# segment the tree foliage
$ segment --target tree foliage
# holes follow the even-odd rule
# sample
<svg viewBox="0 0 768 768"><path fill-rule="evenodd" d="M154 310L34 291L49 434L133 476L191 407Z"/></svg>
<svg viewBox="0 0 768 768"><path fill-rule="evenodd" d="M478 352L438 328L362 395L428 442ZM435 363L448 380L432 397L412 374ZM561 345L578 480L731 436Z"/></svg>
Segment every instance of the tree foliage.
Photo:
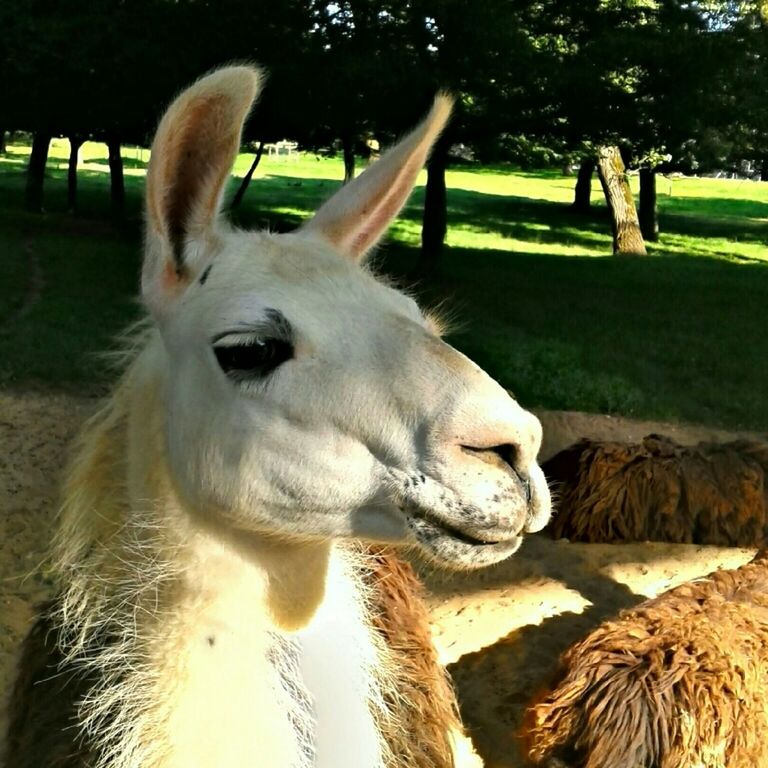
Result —
<svg viewBox="0 0 768 768"><path fill-rule="evenodd" d="M699 168L759 164L768 176L768 108L763 97L768 76L768 18L761 0L334 0L100 0L29 0L0 4L0 57L4 60L1 129L116 141L146 143L163 105L183 86L209 68L234 60L258 61L270 71L270 83L246 130L246 140L261 142L289 136L314 149L344 145L348 159L373 135L385 145L417 120L437 88L449 88L458 98L446 145L464 144L465 153L485 161L566 162L597 153L600 146L618 146L631 166Z"/></svg>

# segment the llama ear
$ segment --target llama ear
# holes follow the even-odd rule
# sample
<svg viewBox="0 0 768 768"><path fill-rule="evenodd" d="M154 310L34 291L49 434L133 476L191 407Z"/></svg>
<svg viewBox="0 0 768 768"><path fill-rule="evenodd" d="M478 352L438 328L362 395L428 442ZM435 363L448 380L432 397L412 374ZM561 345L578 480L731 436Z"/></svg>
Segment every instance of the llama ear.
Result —
<svg viewBox="0 0 768 768"><path fill-rule="evenodd" d="M322 205L314 217L300 228L305 232L319 234L349 258L358 261L373 247L405 203L434 143L444 127L450 115L453 99L445 93L439 93L429 114L422 123L358 177L343 187Z"/></svg>
<svg viewBox="0 0 768 768"><path fill-rule="evenodd" d="M170 298L179 294L201 268L202 256L220 210L223 190L240 146L242 127L257 95L262 78L260 71L250 66L234 66L217 70L201 79L178 96L163 116L154 138L146 185L146 251L142 274L142 293L152 311L160 311Z"/></svg>

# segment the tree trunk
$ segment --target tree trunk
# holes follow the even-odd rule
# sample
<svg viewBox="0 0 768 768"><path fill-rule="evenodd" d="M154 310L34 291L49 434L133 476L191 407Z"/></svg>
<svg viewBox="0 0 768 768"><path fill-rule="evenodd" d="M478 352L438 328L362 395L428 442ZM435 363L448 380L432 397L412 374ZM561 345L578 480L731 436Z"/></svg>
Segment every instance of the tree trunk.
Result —
<svg viewBox="0 0 768 768"><path fill-rule="evenodd" d="M422 233L422 243L420 271L426 275L434 275L439 271L442 252L447 229L447 197L445 175L448 159L448 145L440 138L434 148L427 166L427 180L425 194Z"/></svg>
<svg viewBox="0 0 768 768"><path fill-rule="evenodd" d="M641 167L639 174L640 182L639 209L639 221L642 235L646 241L657 242L659 233L656 179L656 170L648 167Z"/></svg>
<svg viewBox="0 0 768 768"><path fill-rule="evenodd" d="M111 205L113 216L118 219L123 217L125 203L125 190L123 164L121 153L120 141L116 134L110 133L107 137L107 141L109 160L110 176L111 198Z"/></svg>
<svg viewBox="0 0 768 768"><path fill-rule="evenodd" d="M255 157L246 175L244 176L232 201L230 207L232 211L236 210L240 205L254 173L259 164L263 154L264 146L264 141L260 141L257 150Z"/></svg>
<svg viewBox="0 0 768 768"><path fill-rule="evenodd" d="M44 179L51 134L47 131L41 130L34 134L27 174L25 196L25 205L28 210L36 212L42 212Z"/></svg>
<svg viewBox="0 0 768 768"><path fill-rule="evenodd" d="M578 173L575 189L575 196L571 208L574 212L586 214L590 212L591 204L591 182L596 163L595 158L591 156L586 156L582 158Z"/></svg>
<svg viewBox="0 0 768 768"><path fill-rule="evenodd" d="M763 181L768 181L768 156L764 156L761 163L760 180Z"/></svg>
<svg viewBox="0 0 768 768"><path fill-rule="evenodd" d="M5 139L6 133L4 129L0 127L0 154L4 154L6 151L6 144Z"/></svg>
<svg viewBox="0 0 768 768"><path fill-rule="evenodd" d="M646 255L646 250L639 224L636 208L619 149L615 146L601 146L598 153L598 173L608 206L611 217L613 236L613 253L617 255Z"/></svg>
<svg viewBox="0 0 768 768"><path fill-rule="evenodd" d="M70 150L67 179L67 206L69 211L73 213L76 211L77 203L77 170L79 150L83 142L83 138L79 136L69 136Z"/></svg>
<svg viewBox="0 0 768 768"><path fill-rule="evenodd" d="M354 178L355 168L354 138L347 136L342 138L343 157L344 165L344 185Z"/></svg>

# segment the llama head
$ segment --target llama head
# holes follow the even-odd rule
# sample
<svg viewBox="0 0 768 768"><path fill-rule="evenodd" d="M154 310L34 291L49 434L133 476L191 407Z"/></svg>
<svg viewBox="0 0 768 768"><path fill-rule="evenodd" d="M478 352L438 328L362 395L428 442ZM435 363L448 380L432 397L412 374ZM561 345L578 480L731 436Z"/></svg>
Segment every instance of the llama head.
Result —
<svg viewBox="0 0 768 768"><path fill-rule="evenodd" d="M523 532L541 529L550 515L549 491L536 459L541 437L540 423L476 365L444 342L413 300L375 278L362 262L406 200L433 143L449 116L451 99L440 94L424 122L360 176L337 192L306 225L289 234L235 231L220 216L222 192L239 146L242 125L259 89L260 73L251 67L230 67L211 73L179 96L163 117L154 141L147 183L147 233L142 285L144 299L159 328L163 347L168 465L175 486L187 505L212 523L245 538L253 533L290 541L346 537L414 544L435 561L460 568L493 564L517 550Z"/></svg>

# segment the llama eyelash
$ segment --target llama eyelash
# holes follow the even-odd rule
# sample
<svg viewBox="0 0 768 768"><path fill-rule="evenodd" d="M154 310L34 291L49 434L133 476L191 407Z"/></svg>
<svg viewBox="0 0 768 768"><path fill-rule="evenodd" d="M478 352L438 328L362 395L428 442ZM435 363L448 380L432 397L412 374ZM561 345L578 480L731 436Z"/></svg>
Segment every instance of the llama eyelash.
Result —
<svg viewBox="0 0 768 768"><path fill-rule="evenodd" d="M215 345L223 341L229 336L238 337L248 337L247 336L278 339L286 342L293 343L294 332L290 323L282 312L273 308L269 308L264 311L265 319L255 322L241 324L215 334L210 340L211 344Z"/></svg>
<svg viewBox="0 0 768 768"><path fill-rule="evenodd" d="M256 381L261 382L283 364L294 357L293 333L290 324L282 313L274 309L269 309L265 312L267 320L250 327L234 329L216 334L212 340L213 351L218 365L227 377L239 384Z"/></svg>
<svg viewBox="0 0 768 768"><path fill-rule="evenodd" d="M212 348L220 368L231 379L236 382L243 382L263 379L268 376L284 363L293 358L295 350L290 342L279 338L268 338L253 334L227 335Z"/></svg>

